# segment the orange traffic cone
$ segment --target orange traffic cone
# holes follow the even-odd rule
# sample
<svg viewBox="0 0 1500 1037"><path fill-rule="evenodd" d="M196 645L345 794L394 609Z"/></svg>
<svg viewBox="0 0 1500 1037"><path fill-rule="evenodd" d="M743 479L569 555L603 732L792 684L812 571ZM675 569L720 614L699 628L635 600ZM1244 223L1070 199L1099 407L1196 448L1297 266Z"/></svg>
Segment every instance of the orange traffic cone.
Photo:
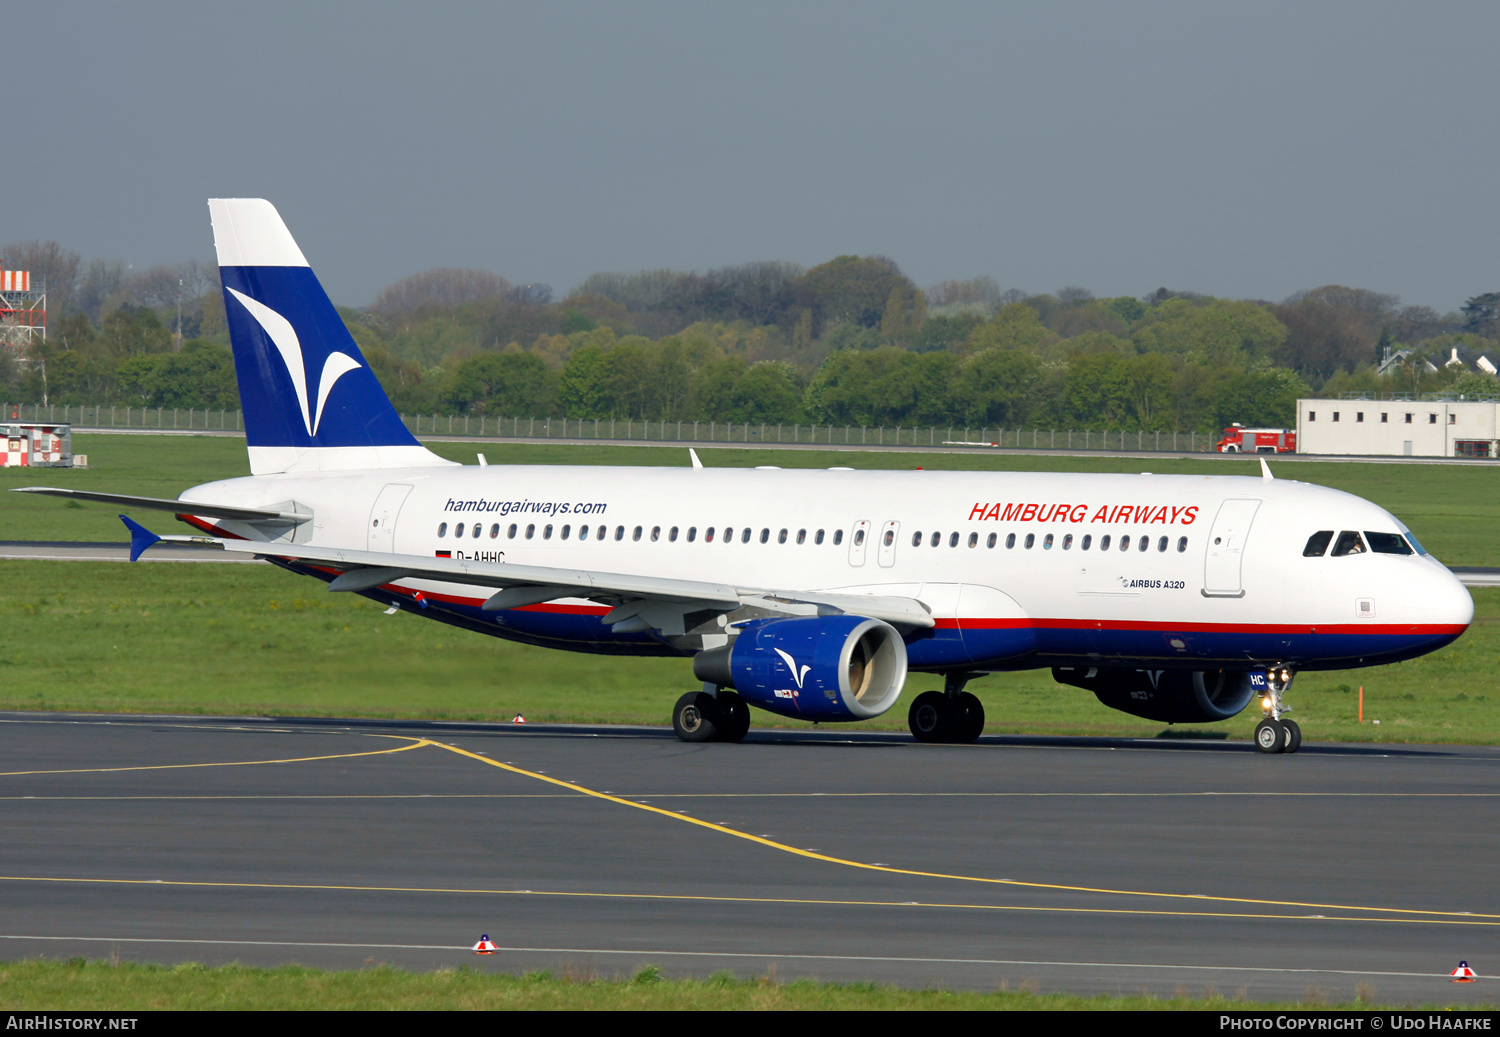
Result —
<svg viewBox="0 0 1500 1037"><path fill-rule="evenodd" d="M1476 973L1468 965L1466 961L1461 961L1458 966L1450 974L1452 982L1474 982L1477 978Z"/></svg>
<svg viewBox="0 0 1500 1037"><path fill-rule="evenodd" d="M473 948L473 953L484 955L488 955L497 953L497 947L489 938L487 934L483 934Z"/></svg>
<svg viewBox="0 0 1500 1037"><path fill-rule="evenodd" d="M518 712L513 719L512 724L525 724L527 722L522 714Z"/></svg>

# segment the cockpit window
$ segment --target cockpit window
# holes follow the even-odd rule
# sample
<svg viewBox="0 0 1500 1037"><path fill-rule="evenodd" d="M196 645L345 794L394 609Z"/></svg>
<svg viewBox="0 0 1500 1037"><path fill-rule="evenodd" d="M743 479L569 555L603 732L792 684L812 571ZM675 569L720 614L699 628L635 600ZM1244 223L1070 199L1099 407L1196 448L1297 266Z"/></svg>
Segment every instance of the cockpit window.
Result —
<svg viewBox="0 0 1500 1037"><path fill-rule="evenodd" d="M1303 552L1303 557L1320 557L1324 555L1334 534L1332 530L1315 532L1308 540Z"/></svg>
<svg viewBox="0 0 1500 1037"><path fill-rule="evenodd" d="M1412 549L1400 534L1392 533L1365 531L1364 536L1371 549L1375 553L1406 555L1412 554Z"/></svg>
<svg viewBox="0 0 1500 1037"><path fill-rule="evenodd" d="M1427 555L1428 553L1425 549L1410 531L1405 531L1404 537L1414 550L1417 555Z"/></svg>
<svg viewBox="0 0 1500 1037"><path fill-rule="evenodd" d="M1366 548L1357 531L1342 531L1339 536L1332 553L1332 557L1338 557L1357 554L1365 552Z"/></svg>

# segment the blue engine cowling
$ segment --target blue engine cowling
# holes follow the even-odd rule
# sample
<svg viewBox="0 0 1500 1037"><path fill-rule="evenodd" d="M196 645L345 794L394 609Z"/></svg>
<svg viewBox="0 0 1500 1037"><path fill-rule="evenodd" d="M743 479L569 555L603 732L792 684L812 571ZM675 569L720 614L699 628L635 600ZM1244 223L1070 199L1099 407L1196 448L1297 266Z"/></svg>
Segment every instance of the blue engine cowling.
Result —
<svg viewBox="0 0 1500 1037"><path fill-rule="evenodd" d="M1053 668L1053 677L1057 682L1091 690L1105 706L1151 720L1172 723L1215 722L1231 718L1241 712L1256 694L1265 690L1266 671L1199 671L1175 670L1155 671L1091 667L1085 668Z"/></svg>
<svg viewBox="0 0 1500 1037"><path fill-rule="evenodd" d="M899 633L884 621L841 614L837 616L757 620L744 625L732 645L700 652L694 659L694 673L701 681L734 688L747 702L776 714L825 722L865 720L887 711L899 698L907 672L907 650Z"/></svg>

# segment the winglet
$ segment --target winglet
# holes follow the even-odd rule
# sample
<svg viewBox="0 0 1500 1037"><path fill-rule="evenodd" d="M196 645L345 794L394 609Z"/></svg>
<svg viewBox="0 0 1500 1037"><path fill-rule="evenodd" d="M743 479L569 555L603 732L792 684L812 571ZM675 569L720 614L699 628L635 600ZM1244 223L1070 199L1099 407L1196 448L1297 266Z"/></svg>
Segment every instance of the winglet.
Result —
<svg viewBox="0 0 1500 1037"><path fill-rule="evenodd" d="M1263 480L1271 482L1274 478L1268 464L1264 457L1259 457Z"/></svg>
<svg viewBox="0 0 1500 1037"><path fill-rule="evenodd" d="M161 540L162 538L144 527L122 514L119 517L131 533L131 541L130 562L136 562L143 552Z"/></svg>
<svg viewBox="0 0 1500 1037"><path fill-rule="evenodd" d="M704 467L694 448L689 448L689 451L693 468L700 469Z"/></svg>

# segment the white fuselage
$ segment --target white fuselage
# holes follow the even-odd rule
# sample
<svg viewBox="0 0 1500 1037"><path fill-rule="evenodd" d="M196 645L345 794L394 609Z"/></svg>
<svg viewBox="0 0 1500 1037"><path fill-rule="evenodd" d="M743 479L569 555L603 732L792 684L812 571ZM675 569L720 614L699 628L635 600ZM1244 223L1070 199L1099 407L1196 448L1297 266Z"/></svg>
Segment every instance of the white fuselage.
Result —
<svg viewBox="0 0 1500 1037"><path fill-rule="evenodd" d="M1293 661L1303 668L1346 666L1413 656L1452 640L1472 620L1472 600L1458 580L1431 556L1418 553L1304 557L1304 544L1319 530L1404 533L1406 528L1381 507L1346 493L1290 480L1202 476L536 466L480 466L272 475L229 480L193 488L182 499L253 507L292 501L315 515L295 541L315 545L695 580L741 587L905 596L918 599L967 646L962 660L937 645L912 651L915 669L1026 667L1102 659L1167 664ZM601 615L607 610L584 600L561 600L495 620L495 634L598 651L609 633L531 630L548 614ZM471 586L414 583L462 612L483 599ZM198 521L233 533L234 522Z"/></svg>

